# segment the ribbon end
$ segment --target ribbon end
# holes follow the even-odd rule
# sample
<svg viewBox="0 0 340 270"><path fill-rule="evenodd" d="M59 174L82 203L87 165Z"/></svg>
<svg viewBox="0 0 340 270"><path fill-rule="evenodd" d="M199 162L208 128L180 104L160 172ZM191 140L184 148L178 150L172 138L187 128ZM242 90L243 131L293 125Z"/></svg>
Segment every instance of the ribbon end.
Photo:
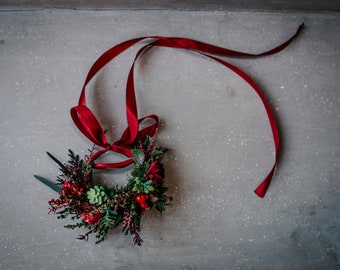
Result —
<svg viewBox="0 0 340 270"><path fill-rule="evenodd" d="M257 187L254 191L257 196L261 198L265 198L264 197L267 190L267 186L265 189L262 185L261 183L261 185Z"/></svg>
<svg viewBox="0 0 340 270"><path fill-rule="evenodd" d="M263 182L253 191L256 193L257 197L258 195L261 199L262 198L264 197L271 182L276 168L276 164L275 164L270 172Z"/></svg>

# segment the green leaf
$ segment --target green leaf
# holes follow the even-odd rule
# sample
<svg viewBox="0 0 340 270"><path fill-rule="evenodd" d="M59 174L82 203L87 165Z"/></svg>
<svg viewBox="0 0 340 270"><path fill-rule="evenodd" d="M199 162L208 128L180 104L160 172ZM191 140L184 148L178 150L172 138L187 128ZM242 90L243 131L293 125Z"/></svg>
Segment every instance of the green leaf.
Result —
<svg viewBox="0 0 340 270"><path fill-rule="evenodd" d="M59 165L60 168L65 172L69 172L69 171L66 166L55 157L51 154L48 152L47 151L48 156Z"/></svg>
<svg viewBox="0 0 340 270"><path fill-rule="evenodd" d="M146 181L146 182L142 184L143 186L143 190L144 188L145 193L148 193L154 190L153 185L152 187L152 182L153 181L150 180Z"/></svg>
<svg viewBox="0 0 340 270"><path fill-rule="evenodd" d="M34 175L35 178L39 181L46 185L58 193L60 193L61 187L62 186L57 185L49 180L46 179L37 175Z"/></svg>
<svg viewBox="0 0 340 270"><path fill-rule="evenodd" d="M147 186L149 187L145 187L145 192L148 193L154 190L155 189L151 186Z"/></svg>

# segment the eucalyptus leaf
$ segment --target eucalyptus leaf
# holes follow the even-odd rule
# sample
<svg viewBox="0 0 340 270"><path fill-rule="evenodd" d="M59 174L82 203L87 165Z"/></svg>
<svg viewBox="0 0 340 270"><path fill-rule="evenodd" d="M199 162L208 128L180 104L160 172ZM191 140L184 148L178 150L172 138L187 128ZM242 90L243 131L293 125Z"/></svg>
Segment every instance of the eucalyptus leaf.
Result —
<svg viewBox="0 0 340 270"><path fill-rule="evenodd" d="M132 159L136 162L134 163L141 164L144 162L145 156L142 150L138 149L133 149L132 154Z"/></svg>

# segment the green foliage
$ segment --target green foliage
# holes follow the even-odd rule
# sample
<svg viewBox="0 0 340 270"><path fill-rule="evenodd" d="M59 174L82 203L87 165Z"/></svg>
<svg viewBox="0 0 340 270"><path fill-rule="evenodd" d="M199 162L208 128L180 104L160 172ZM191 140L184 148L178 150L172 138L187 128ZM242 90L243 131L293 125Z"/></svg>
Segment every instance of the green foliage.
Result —
<svg viewBox="0 0 340 270"><path fill-rule="evenodd" d="M167 149L162 147L158 147L160 148L157 148L153 150L152 149L151 155L152 153L152 158L155 160L161 160L166 152L167 152Z"/></svg>
<svg viewBox="0 0 340 270"><path fill-rule="evenodd" d="M141 164L140 164L137 166L132 170L131 175L135 178L140 178L140 179L144 178L148 168L149 168L150 164L151 163L145 162Z"/></svg>
<svg viewBox="0 0 340 270"><path fill-rule="evenodd" d="M100 222L98 226L98 233L96 236L96 237L98 240L95 242L98 243L104 240L107 234L111 227L117 227L121 220L121 216L110 208L105 208L103 211L104 216L100 219Z"/></svg>
<svg viewBox="0 0 340 270"><path fill-rule="evenodd" d="M107 228L105 227L109 228L116 223L118 215L116 212L109 208L105 208L103 211L104 216L102 218L100 223L103 227Z"/></svg>
<svg viewBox="0 0 340 270"><path fill-rule="evenodd" d="M69 161L67 162L68 166L68 172L64 173L65 177L72 181L81 185L89 184L87 183L92 180L91 179L92 165L87 163L83 160L71 150L69 150Z"/></svg>
<svg viewBox="0 0 340 270"><path fill-rule="evenodd" d="M165 210L165 206L170 204L171 200L172 202L172 197L169 197L165 195L163 196L157 200L154 204L155 208L161 213L163 213ZM169 200L169 204L168 202Z"/></svg>
<svg viewBox="0 0 340 270"><path fill-rule="evenodd" d="M165 210L165 206L170 204L170 203L173 199L173 198L166 195L165 194L168 190L170 188L161 186L157 189L157 193L154 195L159 199L154 202L154 204L155 208L161 213L163 213Z"/></svg>
<svg viewBox="0 0 340 270"><path fill-rule="evenodd" d="M154 187L152 185L152 181L150 180L143 182L140 178L136 178L135 183L132 190L133 192L140 193L143 189L145 193L148 193L154 190Z"/></svg>

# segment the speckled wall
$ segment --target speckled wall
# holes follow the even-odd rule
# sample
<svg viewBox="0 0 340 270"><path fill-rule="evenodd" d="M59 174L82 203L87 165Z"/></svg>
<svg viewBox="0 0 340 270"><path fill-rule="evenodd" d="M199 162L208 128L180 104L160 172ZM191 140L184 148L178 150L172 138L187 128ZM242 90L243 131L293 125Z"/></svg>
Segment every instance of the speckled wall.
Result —
<svg viewBox="0 0 340 270"><path fill-rule="evenodd" d="M339 269L340 252L339 167L340 100L339 77L340 18L337 14L283 13L152 11L89 11L46 10L44 11L0 12L0 111L0 171L0 269L250 269ZM161 217L156 211L145 212L142 223L143 247L133 246L131 236L125 236L118 230L112 231L104 242L96 245L93 236L86 242L75 239L86 230L67 230L63 228L65 222L48 213L48 201L57 194L33 178L34 173L53 180L58 172L57 167L44 152L49 151L62 160L66 160L69 147L83 156L92 145L75 128L69 116L69 109L76 105L87 72L94 60L108 48L127 39L148 35L183 36L238 50L256 53L273 47L291 36L302 21L307 25L301 36L283 52L274 56L245 60L233 58L228 61L246 70L263 89L277 117L282 140L282 149L276 174L265 198L261 199L252 192L269 171L274 161L271 133L263 106L253 90L236 75L216 63L188 52L163 48L150 49L138 64L135 71L137 97L140 115L157 114L162 119L158 143L170 149L165 158L166 184L174 201ZM134 54L139 47L135 47L106 67L89 85L88 101L113 142L125 128L124 96L126 77ZM123 185L129 170L96 173L94 177L112 185Z"/></svg>

